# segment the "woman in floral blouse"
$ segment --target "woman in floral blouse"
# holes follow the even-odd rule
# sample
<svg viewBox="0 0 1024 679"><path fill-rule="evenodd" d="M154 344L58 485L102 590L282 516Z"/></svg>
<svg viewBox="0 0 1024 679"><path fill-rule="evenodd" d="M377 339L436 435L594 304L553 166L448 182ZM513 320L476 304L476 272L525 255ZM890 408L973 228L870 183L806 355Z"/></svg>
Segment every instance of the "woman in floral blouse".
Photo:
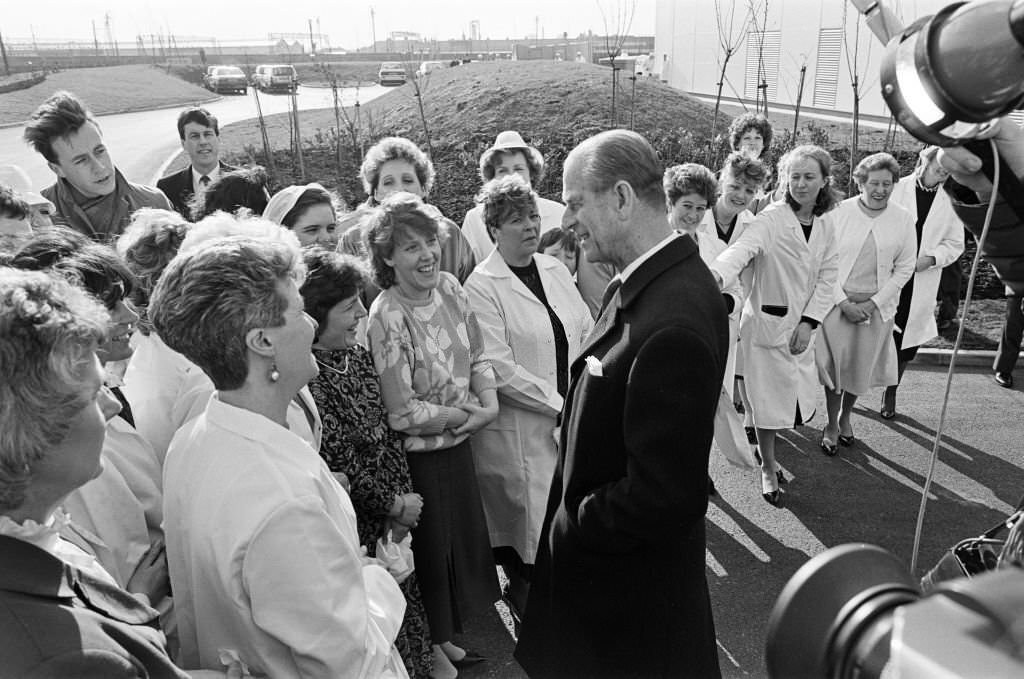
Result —
<svg viewBox="0 0 1024 679"><path fill-rule="evenodd" d="M344 472L350 484L349 493L356 511L359 538L369 555L374 556L378 540L401 542L418 520L423 504L421 496L414 492L400 437L388 426L380 392L380 384L369 353L356 339L357 326L366 313L360 294L369 277L364 264L356 258L314 246L303 251L308 274L301 288L305 310L319 324L313 348L320 373L308 384L323 418L323 439L320 451L332 472ZM405 617L395 643L412 679L427 679L432 669L430 637L417 579L414 573L400 584L407 602Z"/></svg>
<svg viewBox="0 0 1024 679"><path fill-rule="evenodd" d="M424 508L418 525L413 531L413 549L434 647L435 677L454 677L455 671L444 672L446 660L458 668L482 659L450 643L454 634L462 631L463 622L493 604L500 595L468 437L496 418L498 408L494 372L483 354L481 334L465 293L454 276L439 269L443 228L418 197L404 192L387 197L370 219L366 236L374 282L383 290L371 307L367 327L368 341L377 372L390 426L402 434L415 491L422 495Z"/></svg>

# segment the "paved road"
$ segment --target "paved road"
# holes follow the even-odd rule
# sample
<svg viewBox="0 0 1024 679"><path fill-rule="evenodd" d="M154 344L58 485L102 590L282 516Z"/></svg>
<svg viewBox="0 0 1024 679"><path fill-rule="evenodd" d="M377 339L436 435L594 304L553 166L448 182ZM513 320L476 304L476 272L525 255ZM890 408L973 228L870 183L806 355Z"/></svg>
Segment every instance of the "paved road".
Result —
<svg viewBox="0 0 1024 679"><path fill-rule="evenodd" d="M154 184L157 173L170 156L181 149L175 125L180 107L160 110L101 116L99 122L103 130L105 140L117 166L132 181ZM54 176L41 156L24 144L20 127L0 128L0 162L18 164L25 170L36 187L42 188L54 182ZM221 125L256 117L256 107L251 87L248 96L230 95L204 106L218 117ZM300 87L298 97L299 109L327 108L333 106L333 95L329 88ZM342 90L342 101L345 106L354 104L357 96L360 103L366 103L389 90L376 85L357 90L353 88ZM287 111L289 95L259 94L261 107L265 115Z"/></svg>
<svg viewBox="0 0 1024 679"><path fill-rule="evenodd" d="M765 677L764 648L767 617L783 585L808 558L834 545L862 541L884 546L909 565L918 506L942 399L945 367L911 364L900 390L897 419L882 421L877 414L882 390L873 391L856 405L853 426L859 441L835 458L824 457L817 445L823 423L824 398L819 398L819 411L811 425L785 433L777 455L792 480L785 488L784 509L774 509L760 498L758 473L729 467L715 450L711 457L711 474L720 493L708 509L707 573L717 629L723 675L728 679ZM954 379L944 438L924 525L919 575L936 563L943 552L962 538L976 535L1005 517L1024 493L1024 462L1020 442L1024 437L1024 390L998 388L987 369L971 368L959 371ZM521 678L524 674L511 658L512 640L497 612L471 623L462 642L493 659L461 675L467 679L479 677Z"/></svg>

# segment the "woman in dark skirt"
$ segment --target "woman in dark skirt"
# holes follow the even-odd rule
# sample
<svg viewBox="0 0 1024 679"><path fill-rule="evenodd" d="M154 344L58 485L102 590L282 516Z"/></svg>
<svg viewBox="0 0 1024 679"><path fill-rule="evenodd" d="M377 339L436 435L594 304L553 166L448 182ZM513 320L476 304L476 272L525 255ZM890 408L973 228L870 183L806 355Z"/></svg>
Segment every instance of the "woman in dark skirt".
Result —
<svg viewBox="0 0 1024 679"><path fill-rule="evenodd" d="M380 384L368 350L357 342L357 325L367 314L359 296L369 277L364 264L356 258L314 246L305 250L304 259L309 273L301 289L305 310L318 324L314 352L320 372L309 384L323 421L323 439L320 451L332 472L343 473L348 479L350 496L356 511L360 543L370 556L377 556L378 541L400 543L418 521L423 502L420 495L412 491L412 481L400 437L388 426L380 392ZM430 636L416 572L400 584L407 602L405 617L395 644L412 679L427 679L432 669Z"/></svg>
<svg viewBox="0 0 1024 679"><path fill-rule="evenodd" d="M366 332L391 427L402 434L415 491L423 497L423 510L417 527L413 531L413 550L433 641L434 677L452 679L457 668L481 659L451 643L469 617L490 607L500 596L483 509L477 484L469 437L496 417L498 409L494 372L483 354L482 336L467 296L455 276L440 270L441 240L446 235L435 214L411 193L398 193L386 198L371 216L366 234L374 281L382 290L371 306Z"/></svg>

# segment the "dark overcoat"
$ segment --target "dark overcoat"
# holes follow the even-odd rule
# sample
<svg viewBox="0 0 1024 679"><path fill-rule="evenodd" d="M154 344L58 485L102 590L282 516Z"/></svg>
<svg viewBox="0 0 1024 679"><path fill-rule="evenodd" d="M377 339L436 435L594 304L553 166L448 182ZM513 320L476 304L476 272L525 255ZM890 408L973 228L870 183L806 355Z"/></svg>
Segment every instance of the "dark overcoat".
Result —
<svg viewBox="0 0 1024 679"><path fill-rule="evenodd" d="M550 495L532 584L515 656L531 677L719 677L716 641L705 572L705 526L709 450L728 347L727 313L719 290L691 238L681 236L662 248L630 275L611 300L571 368L569 395L564 404L559 459Z"/></svg>
<svg viewBox="0 0 1024 679"><path fill-rule="evenodd" d="M159 629L158 613L116 586L97 579L29 543L0 535L0 679L66 679L125 679L143 677L154 679L187 679L188 674L176 667L167 654L164 635Z"/></svg>

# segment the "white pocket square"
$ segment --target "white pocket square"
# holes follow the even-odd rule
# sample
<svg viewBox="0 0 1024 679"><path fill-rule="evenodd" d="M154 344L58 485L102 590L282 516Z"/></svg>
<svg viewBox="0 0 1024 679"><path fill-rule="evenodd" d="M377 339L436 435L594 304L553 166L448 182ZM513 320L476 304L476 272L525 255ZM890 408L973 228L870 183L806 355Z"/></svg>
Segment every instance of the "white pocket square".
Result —
<svg viewBox="0 0 1024 679"><path fill-rule="evenodd" d="M588 373L593 376L598 377L603 377L603 367L601 361L591 354L585 358Z"/></svg>

